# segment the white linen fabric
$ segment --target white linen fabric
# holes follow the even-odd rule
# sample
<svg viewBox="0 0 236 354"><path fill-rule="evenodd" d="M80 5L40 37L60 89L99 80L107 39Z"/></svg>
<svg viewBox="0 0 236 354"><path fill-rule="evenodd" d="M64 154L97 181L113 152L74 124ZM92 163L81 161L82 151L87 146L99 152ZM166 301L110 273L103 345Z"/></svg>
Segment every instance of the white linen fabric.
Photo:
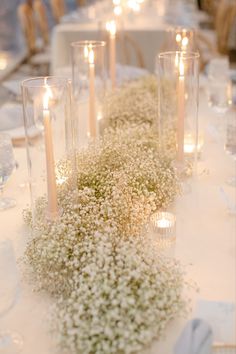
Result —
<svg viewBox="0 0 236 354"><path fill-rule="evenodd" d="M212 330L208 323L203 320L199 319L194 319L189 321L180 336L175 346L174 354L211 354L211 348L212 344L213 336Z"/></svg>
<svg viewBox="0 0 236 354"><path fill-rule="evenodd" d="M199 293L191 292L185 295L192 299L193 307L198 299L235 302L236 294L236 257L235 218L228 214L219 192L219 188L235 171L234 160L224 152L223 142L208 129L209 125L215 125L217 129L224 122L225 118L217 117L211 109L207 107L206 94L201 92L199 117L204 129L204 147L199 164L199 174L197 178L192 180L192 189L190 193L183 196L176 202L177 231L175 249L175 255L186 267L188 279L192 279L196 282L200 289ZM1 329L9 329L16 330L24 336L24 354L51 354L56 352L49 329L49 323L47 317L51 300L46 294L33 291L34 285L27 277L27 268L23 263L21 258L25 249L27 238L27 232L22 217L22 210L30 203L30 196L26 185L27 179L27 163L25 148L15 148L15 156L19 167L11 177L4 189L5 196L14 197L17 202L17 207L0 212L0 239L10 238L13 242L22 276L21 283L21 296L18 302L7 315L1 318ZM175 344L185 324L186 319L176 319L168 325L165 335L144 354L171 354ZM235 200L235 189L231 187L224 187L231 199ZM194 315L189 312L189 320ZM4 275L8 276L7 268ZM43 150L37 152L42 155ZM25 187L20 187L23 183Z"/></svg>

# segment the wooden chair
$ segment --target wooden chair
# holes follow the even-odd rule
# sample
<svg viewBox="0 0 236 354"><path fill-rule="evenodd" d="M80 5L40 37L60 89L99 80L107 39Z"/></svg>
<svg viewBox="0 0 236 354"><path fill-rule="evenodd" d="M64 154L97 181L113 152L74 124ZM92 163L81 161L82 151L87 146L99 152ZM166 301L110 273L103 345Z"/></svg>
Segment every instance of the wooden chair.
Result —
<svg viewBox="0 0 236 354"><path fill-rule="evenodd" d="M45 6L42 0L35 0L33 4L34 13L35 13L36 24L37 24L45 46L47 46L49 43L49 31L47 15Z"/></svg>
<svg viewBox="0 0 236 354"><path fill-rule="evenodd" d="M228 0L222 0L220 3L216 16L215 21L215 27L217 42L217 48L219 53L222 54L228 54L229 51L228 44L230 32L232 29L234 20L236 17L236 3L232 1Z"/></svg>
<svg viewBox="0 0 236 354"><path fill-rule="evenodd" d="M25 39L28 50L30 55L34 54L36 51L36 31L33 16L33 8L26 3L23 3L18 6L18 16L20 23Z"/></svg>
<svg viewBox="0 0 236 354"><path fill-rule="evenodd" d="M48 73L50 58L49 53L44 51L44 46L38 46L36 34L36 27L33 9L28 3L23 3L18 6L18 16L20 23L25 39L28 51L28 57L27 59L29 64L34 68L39 69L44 68L46 73Z"/></svg>
<svg viewBox="0 0 236 354"><path fill-rule="evenodd" d="M76 5L79 7L85 6L86 4L86 0L76 0Z"/></svg>
<svg viewBox="0 0 236 354"><path fill-rule="evenodd" d="M60 18L65 15L66 11L66 7L64 1L65 0L50 0L50 3L53 16L56 23L58 23L60 22Z"/></svg>

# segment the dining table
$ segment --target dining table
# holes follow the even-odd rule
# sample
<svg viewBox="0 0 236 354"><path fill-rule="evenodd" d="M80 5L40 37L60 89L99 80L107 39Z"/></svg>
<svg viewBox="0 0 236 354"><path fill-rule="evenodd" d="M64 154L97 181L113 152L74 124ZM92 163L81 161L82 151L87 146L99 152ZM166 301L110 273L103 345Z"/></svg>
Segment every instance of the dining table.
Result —
<svg viewBox="0 0 236 354"><path fill-rule="evenodd" d="M117 38L116 42L117 52L117 62L135 66L141 65L150 72L154 72L156 64L155 59L158 53L166 48L166 41L168 38L168 29L175 27L180 27L198 29L201 21L206 21L210 18L206 13L199 11L196 7L193 2L185 2L169 0L151 0L145 2L140 11L136 11L126 10L121 17L117 16L115 19L117 26ZM62 17L60 23L55 26L52 31L51 42L52 47L50 72L54 75L60 73L64 67L71 65L71 54L70 43L83 40L107 40L106 29L106 22L114 18L112 8L108 2L103 0L95 3L83 8L80 8ZM124 45L128 45L128 63L124 49ZM139 62L138 57L142 58L141 63Z"/></svg>
<svg viewBox="0 0 236 354"><path fill-rule="evenodd" d="M165 250L171 257L175 256L184 266L189 283L193 285L186 295L190 298L191 308L186 316L172 320L168 325L164 335L154 343L148 354L171 354L175 344L188 319L204 315L205 308L210 308L205 304L225 304L226 310L219 319L206 311L205 318L211 323L214 334L214 341L225 343L236 343L235 310L236 288L236 218L228 202L230 201L236 205L236 190L234 186L227 185L226 180L235 173L235 163L232 157L226 154L224 147L224 134L228 116L234 116L236 111L235 106L224 114L219 114L209 107L206 92L206 84L200 85L199 126L203 135L204 144L198 160L196 173L188 181L189 187L188 191L179 196L175 202L176 224L176 240L170 249ZM24 342L22 354L51 354L57 352L53 338L50 332L49 315L53 301L48 294L37 290L29 270L29 265L25 263L24 255L30 232L23 219L23 210L30 207L30 198L26 148L23 138L14 148L16 168L4 188L4 195L14 198L17 202L15 207L0 212L0 241L6 238L10 239L13 244L19 272L20 284L20 291L14 305L5 315L0 318L1 329L15 330L23 336ZM228 319L227 308L230 304L233 321ZM4 276L8 276L7 268ZM39 149L38 153L43 154Z"/></svg>

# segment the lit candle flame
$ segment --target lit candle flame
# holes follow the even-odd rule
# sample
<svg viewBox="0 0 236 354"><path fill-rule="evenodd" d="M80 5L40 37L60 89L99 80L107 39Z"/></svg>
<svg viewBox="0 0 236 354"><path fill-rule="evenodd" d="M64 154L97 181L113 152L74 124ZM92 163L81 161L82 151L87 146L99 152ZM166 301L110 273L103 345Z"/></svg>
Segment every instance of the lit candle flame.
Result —
<svg viewBox="0 0 236 354"><path fill-rule="evenodd" d="M48 110L49 103L49 99L53 97L52 94L52 92L50 88L47 84L46 81L46 77L45 79L45 87L46 91L43 97L43 108L44 110Z"/></svg>
<svg viewBox="0 0 236 354"><path fill-rule="evenodd" d="M116 24L114 20L110 21L109 20L106 24L106 28L108 32L109 32L111 36L115 36L116 32Z"/></svg>
<svg viewBox="0 0 236 354"><path fill-rule="evenodd" d="M189 41L187 37L184 37L182 40L182 46L185 47L187 46Z"/></svg>
<svg viewBox="0 0 236 354"><path fill-rule="evenodd" d="M176 35L176 42L179 43L180 42L182 38L180 34L178 32Z"/></svg>
<svg viewBox="0 0 236 354"><path fill-rule="evenodd" d="M89 52L88 47L89 46L85 45L84 50L84 58L87 59L89 55Z"/></svg>
<svg viewBox="0 0 236 354"><path fill-rule="evenodd" d="M114 13L116 16L120 16L122 13L122 7L118 5L119 6L115 6L114 9Z"/></svg>

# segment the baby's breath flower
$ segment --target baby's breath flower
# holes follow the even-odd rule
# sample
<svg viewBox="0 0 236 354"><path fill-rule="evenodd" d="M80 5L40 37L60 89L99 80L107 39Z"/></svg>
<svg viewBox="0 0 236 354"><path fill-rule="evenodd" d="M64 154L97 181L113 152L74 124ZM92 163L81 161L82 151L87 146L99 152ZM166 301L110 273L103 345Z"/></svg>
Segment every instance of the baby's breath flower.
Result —
<svg viewBox="0 0 236 354"><path fill-rule="evenodd" d="M47 202L45 197L39 198L36 203L34 221L29 211L25 211L25 220L33 229L33 237L29 241L25 255L27 261L31 266L41 288L47 290L56 300L53 310L53 328L60 346L72 354L125 354L137 352L149 345L154 338L159 338L169 320L181 312L185 307L182 292L184 284L184 277L181 267L176 261L163 258L144 231L144 227L153 212L171 203L178 192L179 186L175 171L169 157L160 155L158 135L154 121L154 97L156 93L156 86L152 78L130 85L131 95L135 100L133 106L133 117L128 109L130 102L125 107L123 114L120 105L115 116L109 115L108 126L104 133L103 137L91 143L86 150L79 151L76 156L76 168L73 168L69 160L60 161L56 168L59 176L58 193L58 201L61 213L56 222L48 222L45 213ZM144 95L140 103L136 102L136 94L137 90ZM124 98L129 95L127 88L123 88L120 93ZM129 122L124 125L126 110ZM120 122L112 121L118 115Z"/></svg>

